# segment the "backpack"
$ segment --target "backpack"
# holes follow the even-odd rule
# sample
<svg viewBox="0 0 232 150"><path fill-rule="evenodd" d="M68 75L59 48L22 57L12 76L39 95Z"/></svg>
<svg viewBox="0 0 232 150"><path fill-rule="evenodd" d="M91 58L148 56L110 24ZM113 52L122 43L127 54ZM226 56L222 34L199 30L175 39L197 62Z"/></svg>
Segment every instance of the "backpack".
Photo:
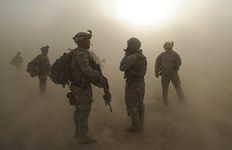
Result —
<svg viewBox="0 0 232 150"><path fill-rule="evenodd" d="M61 84L64 88L66 84L68 86L71 81L71 69L70 64L73 53L74 50L73 50L68 53L64 53L60 58L56 59L56 61L52 64L50 74L50 79L56 84Z"/></svg>
<svg viewBox="0 0 232 150"><path fill-rule="evenodd" d="M26 71L30 74L31 77L34 77L38 75L40 71L39 66L39 62L35 59L34 59L28 63Z"/></svg>

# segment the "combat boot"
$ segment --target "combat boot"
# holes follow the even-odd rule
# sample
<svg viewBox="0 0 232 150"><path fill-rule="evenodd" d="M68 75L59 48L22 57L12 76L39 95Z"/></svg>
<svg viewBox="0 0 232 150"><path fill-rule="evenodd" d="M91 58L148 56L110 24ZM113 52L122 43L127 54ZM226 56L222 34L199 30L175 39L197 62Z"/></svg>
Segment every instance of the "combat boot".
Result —
<svg viewBox="0 0 232 150"><path fill-rule="evenodd" d="M131 127L127 129L128 132L133 133L140 133L142 129L136 129L132 127Z"/></svg>
<svg viewBox="0 0 232 150"><path fill-rule="evenodd" d="M163 100L164 106L168 106L168 100Z"/></svg>
<svg viewBox="0 0 232 150"><path fill-rule="evenodd" d="M78 140L78 143L81 144L92 144L97 142L98 141L94 139L89 137L90 136L85 135L84 136L80 136Z"/></svg>
<svg viewBox="0 0 232 150"><path fill-rule="evenodd" d="M79 138L80 136L80 134L78 130L75 130L74 134L74 138Z"/></svg>

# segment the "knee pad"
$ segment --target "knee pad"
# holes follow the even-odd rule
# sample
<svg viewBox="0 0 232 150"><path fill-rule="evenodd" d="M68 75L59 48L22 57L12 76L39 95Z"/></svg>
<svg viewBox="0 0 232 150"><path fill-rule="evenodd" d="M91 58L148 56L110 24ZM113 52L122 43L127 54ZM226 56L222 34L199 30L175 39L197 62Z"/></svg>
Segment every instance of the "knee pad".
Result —
<svg viewBox="0 0 232 150"><path fill-rule="evenodd" d="M91 104L81 104L78 106L79 112L80 115L84 115L84 116L88 115L91 109Z"/></svg>

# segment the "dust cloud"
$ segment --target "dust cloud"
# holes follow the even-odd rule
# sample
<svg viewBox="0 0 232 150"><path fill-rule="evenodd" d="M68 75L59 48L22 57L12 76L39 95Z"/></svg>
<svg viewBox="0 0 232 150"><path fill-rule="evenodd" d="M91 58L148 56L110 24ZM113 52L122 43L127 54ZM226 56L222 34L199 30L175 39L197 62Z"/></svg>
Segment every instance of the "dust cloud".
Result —
<svg viewBox="0 0 232 150"><path fill-rule="evenodd" d="M231 50L230 44L232 37L230 11L231 2L224 0L219 2L213 0L198 8L192 8L192 10L175 21L158 28L128 28L117 22L108 14L102 14L98 4L89 0L85 2L79 1L61 2L57 0L47 1L30 1L16 2L12 0L2 0L0 4L0 17L1 21L0 30L0 67L1 71L0 78L0 150L62 150L66 149L73 150L95 149L104 150L109 149L116 150L139 150L143 149L150 150L219 150L231 150L232 128L232 114L231 103L232 91ZM40 53L40 47L50 45L49 56L51 64L69 48L77 47L71 38L79 31L85 31L89 29L93 30L92 49L101 59L106 58L106 63L102 69L103 73L109 80L113 112L111 113L108 107L104 105L103 97L103 90L93 86L94 100L89 120L90 135L97 139L97 143L93 145L79 145L73 137L74 125L72 120L74 107L70 106L65 94L69 91L68 87L64 88L48 80L47 92L44 96L39 94L38 77L31 78L25 70L28 62ZM124 55L123 50L126 46L126 41L133 36L139 38L142 42L143 54L147 56L148 64L147 73L145 77L146 87L144 102L146 107L145 114L145 123L143 132L139 134L131 134L125 131L131 123L126 111L124 99L124 84L123 73L119 71L120 61ZM186 99L185 104L180 104L172 84L169 89L169 100L171 104L167 107L163 106L161 91L161 78L155 78L154 71L155 59L163 50L162 46L165 41L174 41L174 50L180 54L183 63L179 72ZM24 60L22 70L16 70L9 62L16 54L19 50Z"/></svg>

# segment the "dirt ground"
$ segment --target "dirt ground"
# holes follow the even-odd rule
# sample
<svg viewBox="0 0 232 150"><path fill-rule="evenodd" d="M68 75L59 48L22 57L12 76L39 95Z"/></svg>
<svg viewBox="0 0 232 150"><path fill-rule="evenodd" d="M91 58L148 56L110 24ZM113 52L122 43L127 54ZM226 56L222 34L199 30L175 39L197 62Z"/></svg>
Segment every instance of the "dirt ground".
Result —
<svg viewBox="0 0 232 150"><path fill-rule="evenodd" d="M90 130L89 135L97 139L97 143L92 145L80 145L73 137L74 125L72 120L74 107L69 105L66 95L68 88L64 88L49 81L48 82L47 94L41 96L39 93L37 78L30 78L26 71L17 72L13 69L3 71L1 76L0 93L0 149L3 150L102 150L203 150L227 150L231 149L232 130L231 87L231 82L218 78L217 82L211 83L211 79L215 76L209 76L204 79L195 78L190 80L185 77L182 78L182 83L186 97L186 104L180 104L176 95L175 90L171 84L169 96L170 104L168 107L162 105L160 79L155 79L154 74L146 75L146 95L144 101L146 106L144 130L139 134L132 134L125 131L130 125L130 119L127 115L124 100L124 81L121 74L118 76L111 76L108 72L109 82L111 87L110 91L112 95L112 103L113 112L110 112L108 107L103 104L103 89L93 88L94 94L94 101L89 120L89 126Z"/></svg>

